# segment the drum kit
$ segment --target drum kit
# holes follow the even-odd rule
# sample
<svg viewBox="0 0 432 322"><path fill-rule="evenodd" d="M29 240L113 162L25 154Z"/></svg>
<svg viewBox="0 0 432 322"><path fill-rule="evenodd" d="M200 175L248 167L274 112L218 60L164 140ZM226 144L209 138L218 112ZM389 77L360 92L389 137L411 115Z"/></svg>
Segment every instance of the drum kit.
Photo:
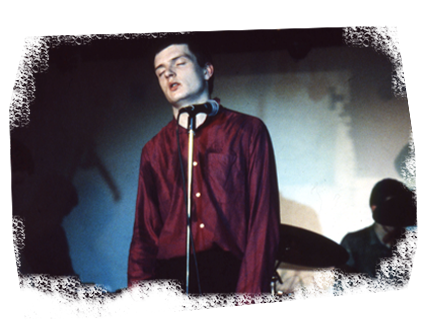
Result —
<svg viewBox="0 0 432 322"><path fill-rule="evenodd" d="M331 240L321 235L305 229L288 225L280 225L280 240L277 255L277 259L271 283L271 291L274 296L276 293L276 282L283 283L277 270L281 264L285 263L295 270L309 270L330 268L335 267L339 267L345 264L349 257L348 253L342 246Z"/></svg>
<svg viewBox="0 0 432 322"><path fill-rule="evenodd" d="M345 264L348 260L349 256L347 251L343 247L331 240L323 236L305 229L293 226L285 225L280 225L280 239L275 268L271 283L271 302L279 302L292 301L304 299L304 293L302 297L296 292L285 293L276 291L276 282L283 283L277 271L277 269L281 263L298 266L301 269L315 270L326 269ZM396 227L418 226L417 209L417 188L405 196L397 198L388 199L374 210L373 215L375 222L385 225Z"/></svg>

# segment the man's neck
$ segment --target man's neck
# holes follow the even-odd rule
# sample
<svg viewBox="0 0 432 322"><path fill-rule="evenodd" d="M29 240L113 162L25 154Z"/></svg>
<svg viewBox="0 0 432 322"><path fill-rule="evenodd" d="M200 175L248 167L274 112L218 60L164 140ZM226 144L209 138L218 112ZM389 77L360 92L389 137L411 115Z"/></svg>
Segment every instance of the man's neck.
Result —
<svg viewBox="0 0 432 322"><path fill-rule="evenodd" d="M195 128L199 128L205 121L207 117L208 116L204 113L200 113L196 115L195 120ZM188 119L189 115L187 113L183 113L180 115L179 124L184 128L188 128ZM177 117L175 113L174 116L177 120L178 113L177 112Z"/></svg>
<svg viewBox="0 0 432 322"><path fill-rule="evenodd" d="M208 116L204 113L198 113L195 118L195 128L197 128L201 126L205 121L207 117ZM181 115L180 113L180 118L178 123L184 128L188 128L188 114L186 113L182 113ZM172 106L174 118L177 120L179 116L179 110L181 109L180 107ZM207 100L203 100L204 102Z"/></svg>

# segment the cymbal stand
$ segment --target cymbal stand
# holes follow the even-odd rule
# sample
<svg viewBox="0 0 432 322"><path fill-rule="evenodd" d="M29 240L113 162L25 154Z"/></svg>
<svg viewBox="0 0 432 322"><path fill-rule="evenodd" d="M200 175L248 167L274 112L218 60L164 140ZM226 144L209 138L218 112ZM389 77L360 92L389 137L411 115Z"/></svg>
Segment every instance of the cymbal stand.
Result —
<svg viewBox="0 0 432 322"><path fill-rule="evenodd" d="M275 296L277 292L276 291L276 284L277 280L280 284L283 284L283 282L278 272L277 273L277 269L282 261L278 260L275 266L273 276L272 276L270 285L271 289L271 295L274 296Z"/></svg>

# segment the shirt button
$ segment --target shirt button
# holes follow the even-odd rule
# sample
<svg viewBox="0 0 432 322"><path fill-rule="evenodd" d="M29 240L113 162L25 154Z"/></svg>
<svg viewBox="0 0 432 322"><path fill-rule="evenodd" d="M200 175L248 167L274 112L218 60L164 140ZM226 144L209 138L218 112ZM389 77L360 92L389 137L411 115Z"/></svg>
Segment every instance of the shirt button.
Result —
<svg viewBox="0 0 432 322"><path fill-rule="evenodd" d="M197 191L196 196L198 199L201 195L201 193L199 192L198 193Z"/></svg>
<svg viewBox="0 0 432 322"><path fill-rule="evenodd" d="M198 162L194 161L193 162L193 166L197 166Z"/></svg>
<svg viewBox="0 0 432 322"><path fill-rule="evenodd" d="M202 229L205 227L204 223L202 223L198 226Z"/></svg>

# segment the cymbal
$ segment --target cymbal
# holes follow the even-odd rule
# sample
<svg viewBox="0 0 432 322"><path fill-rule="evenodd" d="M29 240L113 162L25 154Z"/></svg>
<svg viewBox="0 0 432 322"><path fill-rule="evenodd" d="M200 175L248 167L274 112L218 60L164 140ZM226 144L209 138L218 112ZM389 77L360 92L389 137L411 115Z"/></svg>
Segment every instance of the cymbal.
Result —
<svg viewBox="0 0 432 322"><path fill-rule="evenodd" d="M293 226L287 225L280 225L280 239L277 257L278 260L285 263L302 267L319 268L337 267L344 264L349 258L348 252L341 246L335 242L323 236L308 230Z"/></svg>
<svg viewBox="0 0 432 322"><path fill-rule="evenodd" d="M413 192L409 191L407 196L394 197L390 197L377 205L373 212L373 220L385 226L402 227L415 226L417 220L416 211L417 213L415 198Z"/></svg>

